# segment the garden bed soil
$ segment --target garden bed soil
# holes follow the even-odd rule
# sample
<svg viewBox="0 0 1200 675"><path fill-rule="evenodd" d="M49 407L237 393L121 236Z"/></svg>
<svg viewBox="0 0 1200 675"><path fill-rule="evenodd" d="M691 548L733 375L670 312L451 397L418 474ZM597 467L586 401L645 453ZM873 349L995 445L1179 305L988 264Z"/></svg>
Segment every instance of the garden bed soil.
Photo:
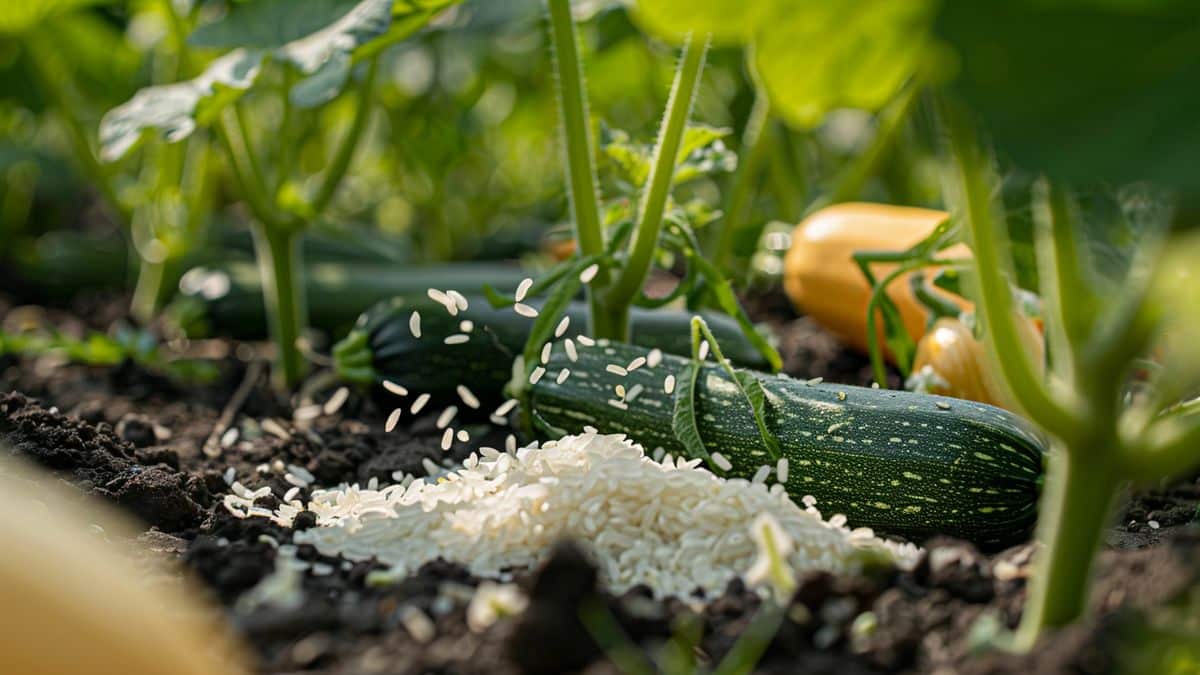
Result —
<svg viewBox="0 0 1200 675"><path fill-rule="evenodd" d="M302 602L289 608L251 602L248 592L275 570L278 545L291 543L292 531L260 518L236 519L220 503L230 489L223 475L231 466L242 485L285 493L285 465L304 466L322 487L344 482L389 481L396 470L424 476L423 459L461 461L467 450L441 451L435 411L407 420L389 434L383 431L385 413L356 393L336 412L297 426L252 363L257 351L249 345L207 344L220 357L220 379L210 385L181 387L132 365L106 369L67 364L47 359L0 359L0 409L0 443L81 490L120 505L148 528L135 545L167 558L209 590L257 656L263 672L364 673L496 673L617 672L580 621L580 606L607 606L630 638L646 647L663 643L685 619L701 621L704 630L695 651L702 664L716 664L748 626L759 605L758 596L733 579L719 598L700 609L686 599L654 600L645 588L614 595L599 587L584 549L564 541L539 570L514 570L512 577L531 597L527 610L477 633L468 628L465 609L479 580L453 561L437 561L388 587L367 584L367 574L380 566L326 557L307 544L296 547L296 558L311 564L302 576ZM915 570L870 579L807 575L756 671L766 673L1098 673L1110 671L1130 625L1196 583L1200 536L1195 522L1200 481L1190 480L1124 500L1098 564L1095 611L1084 623L1045 639L1032 654L1021 656L974 650L985 614L1011 627L1020 615L1031 545L985 554L964 542L944 539L925 542L927 553ZM871 381L868 365L806 319L795 317L778 300L759 303L755 318L774 325L791 375L863 385ZM84 298L69 310L46 310L42 319L65 330L102 329L121 314L122 298ZM233 412L239 438L214 457L202 450L241 385L250 393ZM482 426L470 430L480 444L501 445L505 431ZM411 628L412 606L434 622L432 636ZM13 304L0 297L0 316L8 316ZM313 517L301 515L296 528L312 526ZM876 618L873 631L862 617L868 610ZM272 509L275 496L258 501ZM318 404L333 392L316 394Z"/></svg>

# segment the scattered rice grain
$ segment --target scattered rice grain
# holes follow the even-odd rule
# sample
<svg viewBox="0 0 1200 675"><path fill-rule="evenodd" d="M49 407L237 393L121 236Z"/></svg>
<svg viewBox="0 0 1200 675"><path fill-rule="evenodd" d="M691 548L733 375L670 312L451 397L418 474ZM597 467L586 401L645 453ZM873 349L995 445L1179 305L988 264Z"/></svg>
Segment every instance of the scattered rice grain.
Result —
<svg viewBox="0 0 1200 675"><path fill-rule="evenodd" d="M395 429L402 414L403 409L397 406L389 415L385 424L385 432L390 433Z"/></svg>
<svg viewBox="0 0 1200 675"><path fill-rule="evenodd" d="M530 278L525 278L519 283L514 296L514 300L518 303L523 302L533 284L533 280Z"/></svg>
<svg viewBox="0 0 1200 675"><path fill-rule="evenodd" d="M463 402L469 407L473 409L478 409L481 404L479 400L469 388L461 384L456 386L456 391Z"/></svg>
<svg viewBox="0 0 1200 675"><path fill-rule="evenodd" d="M410 413L415 415L421 411L431 398L430 394L426 393L422 393L415 400L410 409Z"/></svg>
<svg viewBox="0 0 1200 675"><path fill-rule="evenodd" d="M538 315L538 311L533 307L517 301L513 306L514 311L520 315L529 318L536 318Z"/></svg>
<svg viewBox="0 0 1200 675"><path fill-rule="evenodd" d="M350 393L348 388L343 386L338 388L330 398L325 403L323 407L323 411L325 415L333 415L343 406L348 399Z"/></svg>

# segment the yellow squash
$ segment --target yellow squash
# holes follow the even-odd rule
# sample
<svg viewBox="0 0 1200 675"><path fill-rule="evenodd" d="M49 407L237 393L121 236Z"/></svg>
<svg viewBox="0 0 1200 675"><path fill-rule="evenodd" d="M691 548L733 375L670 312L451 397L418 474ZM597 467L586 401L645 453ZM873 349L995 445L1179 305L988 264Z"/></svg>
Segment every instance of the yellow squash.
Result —
<svg viewBox="0 0 1200 675"><path fill-rule="evenodd" d="M960 320L952 318L941 318L936 321L930 331L919 341L909 382L911 388L930 393L972 400L1015 410L1010 398L993 370L982 343L976 339L969 327ZM1022 316L1016 323L1024 346L1037 366L1044 368L1044 345L1042 335L1035 321Z"/></svg>
<svg viewBox="0 0 1200 675"><path fill-rule="evenodd" d="M784 288L793 305L850 346L865 352L867 348L866 315L872 289L853 259L855 253L861 251L904 251L924 239L948 216L945 212L928 209L865 203L845 203L824 208L810 215L794 229L792 241L784 262ZM899 310L906 329L916 342L924 335L929 313L912 293L907 275L901 275L888 286L887 293ZM959 243L943 252L943 257L968 257L969 249ZM877 278L882 278L896 268L894 264L881 263L870 266ZM963 300L964 309L971 306Z"/></svg>

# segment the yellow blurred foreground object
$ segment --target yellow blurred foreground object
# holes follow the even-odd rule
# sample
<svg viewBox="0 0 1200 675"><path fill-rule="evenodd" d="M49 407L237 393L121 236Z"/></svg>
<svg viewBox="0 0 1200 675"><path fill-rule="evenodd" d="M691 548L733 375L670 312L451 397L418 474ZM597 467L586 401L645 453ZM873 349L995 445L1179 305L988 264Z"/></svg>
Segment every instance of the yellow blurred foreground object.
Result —
<svg viewBox="0 0 1200 675"><path fill-rule="evenodd" d="M867 348L867 310L872 290L853 258L856 252L901 252L915 245L932 233L948 216L945 212L928 209L866 203L843 203L816 211L796 226L784 264L784 288L793 305L850 346L865 352ZM909 287L909 275L901 275L888 286L887 295L898 307L905 327L915 342L924 335L928 314ZM958 244L944 251L939 257L962 258L971 255L965 245ZM879 263L870 266L877 279L895 270L895 264ZM965 310L970 304L962 301Z"/></svg>
<svg viewBox="0 0 1200 675"><path fill-rule="evenodd" d="M105 504L81 497L80 492L58 485L55 478L14 461L0 449L0 673L18 675L230 675L246 672L242 653L226 633L219 611L205 606L191 590L176 583L150 583L155 572L148 563L135 562L123 555L117 538L134 537L138 531Z"/></svg>

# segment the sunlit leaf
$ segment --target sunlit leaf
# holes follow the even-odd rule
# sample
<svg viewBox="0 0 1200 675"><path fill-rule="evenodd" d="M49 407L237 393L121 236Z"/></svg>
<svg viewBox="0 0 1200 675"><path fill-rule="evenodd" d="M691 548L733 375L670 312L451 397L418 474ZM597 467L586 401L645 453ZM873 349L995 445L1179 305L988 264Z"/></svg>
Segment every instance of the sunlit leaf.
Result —
<svg viewBox="0 0 1200 675"><path fill-rule="evenodd" d="M787 8L759 33L755 41L755 65L776 110L792 123L804 128L816 127L830 110L846 107L873 110L886 104L918 68L926 53L931 8L928 0L831 0L827 2L785 3Z"/></svg>
<svg viewBox="0 0 1200 675"><path fill-rule="evenodd" d="M20 34L32 29L47 19L57 15L64 14L90 5L108 4L112 0L7 0L0 4L0 35Z"/></svg>
<svg viewBox="0 0 1200 675"><path fill-rule="evenodd" d="M749 2L742 0L708 0L702 3L691 0L639 0L636 6L635 19L644 27L651 32L673 42L681 43L691 31L699 35L710 34L717 43L746 42L753 38L762 24L768 19L778 3L761 0Z"/></svg>
<svg viewBox="0 0 1200 675"><path fill-rule="evenodd" d="M299 3L292 0L265 0L238 5L223 18L198 28L188 40L195 46L213 48L255 48L271 50L275 58L291 64L306 77L296 84L290 92L292 102L301 107L314 107L333 99L343 90L357 61L409 36L425 25L439 9L455 3L451 0L431 0L427 2L384 0L309 0Z"/></svg>
<svg viewBox="0 0 1200 675"><path fill-rule="evenodd" d="M699 3L676 0L639 0L637 16L644 27L660 37L676 41L690 32L711 33L716 41L739 42L753 47L755 67L778 113L795 125L806 128L817 126L828 111L842 107L878 109L915 73L927 57L933 6L932 0L759 0L752 2L721 0Z"/></svg>
<svg viewBox="0 0 1200 675"><path fill-rule="evenodd" d="M182 82L145 88L139 91L130 101L109 111L102 119L100 129L101 155L105 161L116 161L135 147L146 131L157 131L166 142L178 142L188 137L198 126L206 124L224 107L238 98L253 85L259 73L264 56L263 51L238 49L216 60L197 78Z"/></svg>

